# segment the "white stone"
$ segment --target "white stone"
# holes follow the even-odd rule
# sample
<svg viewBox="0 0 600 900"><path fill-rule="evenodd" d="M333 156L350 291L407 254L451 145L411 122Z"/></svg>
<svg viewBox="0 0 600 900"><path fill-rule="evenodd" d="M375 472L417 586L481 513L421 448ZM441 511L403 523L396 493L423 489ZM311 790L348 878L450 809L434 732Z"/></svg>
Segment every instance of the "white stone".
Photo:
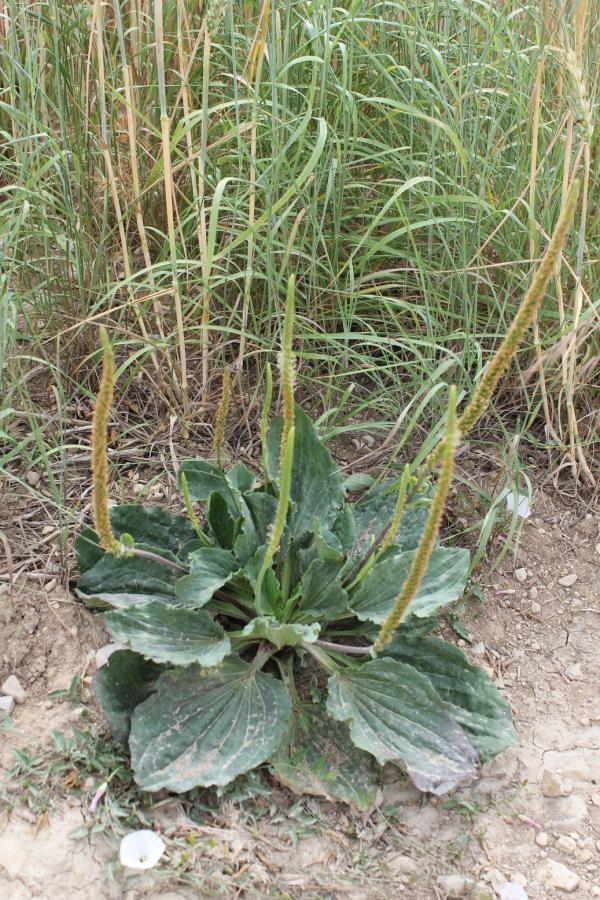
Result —
<svg viewBox="0 0 600 900"><path fill-rule="evenodd" d="M495 868L492 868L485 874L484 879L491 884L494 891L499 894L502 888L507 881L507 880L501 871Z"/></svg>
<svg viewBox="0 0 600 900"><path fill-rule="evenodd" d="M574 839L567 835L561 835L558 839L556 843L556 848L566 853L570 854L574 853L577 848L577 844Z"/></svg>
<svg viewBox="0 0 600 900"><path fill-rule="evenodd" d="M544 769L542 775L542 793L547 797L554 798L563 796L564 792L564 784L562 778L555 772L548 769Z"/></svg>
<svg viewBox="0 0 600 900"><path fill-rule="evenodd" d="M558 583L562 586L567 588L572 586L576 583L578 579L578 575L574 573L570 573L558 579Z"/></svg>
<svg viewBox="0 0 600 900"><path fill-rule="evenodd" d="M578 875L560 862L548 859L544 864L541 881L545 882L547 887L554 888L570 893L576 890L580 883L580 879Z"/></svg>
<svg viewBox="0 0 600 900"><path fill-rule="evenodd" d="M472 646L471 651L472 655L478 657L482 657L485 655L486 649L484 642L477 642Z"/></svg>
<svg viewBox="0 0 600 900"><path fill-rule="evenodd" d="M527 572L525 568L519 568L515 570L514 575L516 579L519 583L524 583L527 579Z"/></svg>
<svg viewBox="0 0 600 900"><path fill-rule="evenodd" d="M523 873L519 872L513 872L511 875L511 881L514 882L522 887L526 887L528 882L527 877Z"/></svg>
<svg viewBox="0 0 600 900"><path fill-rule="evenodd" d="M26 692L15 675L10 675L5 681L0 689L0 693L6 696L12 697L17 704L22 704L25 700L26 696Z"/></svg>
<svg viewBox="0 0 600 900"><path fill-rule="evenodd" d="M543 832L539 832L536 836L536 844L543 848L547 847L549 843L549 837L547 833Z"/></svg>
<svg viewBox="0 0 600 900"><path fill-rule="evenodd" d="M460 875L453 874L438 876L437 884L441 891L449 898L456 898L465 896L470 886L470 881Z"/></svg>
<svg viewBox="0 0 600 900"><path fill-rule="evenodd" d="M7 715L11 715L14 709L15 702L12 696L2 696L0 699L0 711Z"/></svg>
<svg viewBox="0 0 600 900"><path fill-rule="evenodd" d="M530 611L532 615L537 616L541 615L542 609L541 605L539 602L535 601L531 603L530 607Z"/></svg>
<svg viewBox="0 0 600 900"><path fill-rule="evenodd" d="M39 482L41 477L39 473L33 470L29 470L26 474L26 479L29 485L33 487L37 486Z"/></svg>
<svg viewBox="0 0 600 900"><path fill-rule="evenodd" d="M582 678L582 668L580 663L576 663L567 667L566 672L567 677L573 680L577 680Z"/></svg>
<svg viewBox="0 0 600 900"><path fill-rule="evenodd" d="M537 587L535 586L534 586L529 589L528 594L529 598L532 600L536 600L539 592Z"/></svg>

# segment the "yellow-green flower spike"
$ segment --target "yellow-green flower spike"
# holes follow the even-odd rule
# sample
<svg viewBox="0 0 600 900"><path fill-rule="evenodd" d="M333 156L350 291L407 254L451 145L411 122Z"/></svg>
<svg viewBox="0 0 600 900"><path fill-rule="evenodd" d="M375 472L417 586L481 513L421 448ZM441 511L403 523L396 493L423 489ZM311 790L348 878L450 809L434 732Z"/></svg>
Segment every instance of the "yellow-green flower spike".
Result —
<svg viewBox="0 0 600 900"><path fill-rule="evenodd" d="M258 615L272 612L264 607L262 599L262 585L267 571L279 547L286 523L291 490L294 444L294 426L288 433L280 460L278 505L274 522L270 534L265 554L257 579L255 591L255 598Z"/></svg>
<svg viewBox="0 0 600 900"><path fill-rule="evenodd" d="M201 530L199 522L193 508L188 486L187 479L183 470L180 475L180 483L183 497L188 517L199 540L207 547L212 546L210 542Z"/></svg>
<svg viewBox="0 0 600 900"><path fill-rule="evenodd" d="M272 400L273 384L272 369L270 363L266 363L266 370L265 392L261 417L261 422L260 429L263 458L266 459L267 445L267 439L269 416Z"/></svg>
<svg viewBox="0 0 600 900"><path fill-rule="evenodd" d="M293 352L293 340L295 309L295 278L292 274L289 279L286 303L282 343L282 349L279 358L281 386L283 425L281 440L280 455L282 459L289 431L294 426L294 390L295 364Z"/></svg>
<svg viewBox="0 0 600 900"><path fill-rule="evenodd" d="M384 538L381 544L378 555L381 556L388 548L392 543L400 525L401 520L405 505L408 486L410 479L410 465L406 464L402 474L394 513Z"/></svg>
<svg viewBox="0 0 600 900"><path fill-rule="evenodd" d="M487 408L497 385L500 379L510 364L527 331L532 323L561 253L575 212L579 193L579 184L577 180L572 186L563 210L560 215L549 244L520 307L503 341L482 374L479 384L472 398L458 421L458 426L461 440L472 429ZM429 455L417 472L417 482L422 481L441 458L444 444L440 443Z"/></svg>
<svg viewBox="0 0 600 900"><path fill-rule="evenodd" d="M108 422L114 389L114 354L106 330L102 327L100 334L103 350L103 362L101 379L93 414L91 440L91 462L93 486L93 509L94 525L101 547L107 552L120 556L123 551L122 545L115 537L111 527L108 503L108 487L109 473L107 448L108 444Z"/></svg>
<svg viewBox="0 0 600 900"><path fill-rule="evenodd" d="M451 385L448 398L448 412L445 437L442 446L441 465L435 492L431 502L427 520L407 577L390 613L384 622L371 652L374 657L382 651L392 639L395 631L401 623L411 602L416 594L427 568L440 526L445 503L451 483L455 450L460 437L456 417L456 387Z"/></svg>
<svg viewBox="0 0 600 900"><path fill-rule="evenodd" d="M215 426L213 446L213 450L218 465L221 465L221 457L224 440L224 431L230 402L231 392L231 377L230 368L226 367L223 373L222 393L215 419Z"/></svg>

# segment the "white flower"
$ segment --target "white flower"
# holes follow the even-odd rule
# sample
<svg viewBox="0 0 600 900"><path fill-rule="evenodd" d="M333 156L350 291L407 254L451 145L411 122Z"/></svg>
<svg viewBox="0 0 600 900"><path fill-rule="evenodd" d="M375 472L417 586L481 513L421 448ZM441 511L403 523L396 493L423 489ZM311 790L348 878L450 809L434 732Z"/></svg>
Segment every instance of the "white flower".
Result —
<svg viewBox="0 0 600 900"><path fill-rule="evenodd" d="M166 849L164 841L152 830L144 829L129 833L123 838L120 845L120 861L123 866L135 869L149 869L156 865Z"/></svg>
<svg viewBox="0 0 600 900"><path fill-rule="evenodd" d="M515 882L506 882L502 888L500 894L501 900L528 900L528 896L523 887Z"/></svg>
<svg viewBox="0 0 600 900"><path fill-rule="evenodd" d="M519 494L517 498L517 515L522 518L525 519L529 518L531 514L530 509L529 500L527 496L521 495ZM515 502L514 497L514 493L510 492L506 497L506 504L509 512L513 512Z"/></svg>

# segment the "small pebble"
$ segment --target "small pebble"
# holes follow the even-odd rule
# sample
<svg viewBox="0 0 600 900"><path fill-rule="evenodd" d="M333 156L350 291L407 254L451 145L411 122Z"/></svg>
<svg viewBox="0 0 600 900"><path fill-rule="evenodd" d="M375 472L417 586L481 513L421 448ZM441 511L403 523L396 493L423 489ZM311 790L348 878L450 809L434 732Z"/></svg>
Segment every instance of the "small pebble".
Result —
<svg viewBox="0 0 600 900"><path fill-rule="evenodd" d="M541 604L535 601L531 603L530 607L530 611L532 615L536 615L538 616L541 614L542 610Z"/></svg>
<svg viewBox="0 0 600 900"><path fill-rule="evenodd" d="M33 470L29 470L26 474L26 479L29 485L33 487L37 486L40 480L41 476L39 473Z"/></svg>
<svg viewBox="0 0 600 900"><path fill-rule="evenodd" d="M567 588L572 586L576 583L578 579L578 575L574 573L570 573L558 579L558 583L562 586Z"/></svg>
<svg viewBox="0 0 600 900"><path fill-rule="evenodd" d="M477 657L482 657L485 655L486 649L484 642L476 642L471 648L471 654Z"/></svg>
<svg viewBox="0 0 600 900"><path fill-rule="evenodd" d="M537 587L535 586L534 586L529 589L528 594L529 598L533 600L536 600L539 592Z"/></svg>
<svg viewBox="0 0 600 900"><path fill-rule="evenodd" d="M582 668L580 663L576 663L567 667L566 672L567 677L574 680L581 679L582 677Z"/></svg>
<svg viewBox="0 0 600 900"><path fill-rule="evenodd" d="M519 568L515 570L514 575L516 579L519 583L524 583L527 579L527 572L525 568Z"/></svg>
<svg viewBox="0 0 600 900"><path fill-rule="evenodd" d="M561 835L558 839L556 843L556 848L566 853L570 854L574 853L577 848L577 844L574 839L567 835Z"/></svg>
<svg viewBox="0 0 600 900"><path fill-rule="evenodd" d="M576 873L561 863L554 860L548 860L544 866L544 872L547 886L568 892L574 892L580 884L580 878Z"/></svg>
<svg viewBox="0 0 600 900"><path fill-rule="evenodd" d="M491 884L494 891L499 894L503 886L506 884L507 880L500 870L492 868L485 874L484 879Z"/></svg>
<svg viewBox="0 0 600 900"><path fill-rule="evenodd" d="M56 530L54 525L46 524L42 529L42 535L46 536L52 533Z"/></svg>
<svg viewBox="0 0 600 900"><path fill-rule="evenodd" d="M596 792L591 795L591 801L594 806L600 807L600 792Z"/></svg>
<svg viewBox="0 0 600 900"><path fill-rule="evenodd" d="M556 773L548 769L544 769L542 775L542 792L544 796L554 798L563 796L564 792L564 784L562 778Z"/></svg>
<svg viewBox="0 0 600 900"><path fill-rule="evenodd" d="M441 891L449 898L457 898L465 896L470 885L465 877L456 874L438 876L437 880L437 884Z"/></svg>
<svg viewBox="0 0 600 900"><path fill-rule="evenodd" d="M539 832L536 836L535 840L537 845L543 848L547 847L549 843L549 837L547 833L543 832Z"/></svg>
<svg viewBox="0 0 600 900"><path fill-rule="evenodd" d="M44 590L49 593L53 591L56 588L57 584L57 578L56 580L55 578L50 580L44 584Z"/></svg>
<svg viewBox="0 0 600 900"><path fill-rule="evenodd" d="M15 702L12 696L2 696L0 699L0 711L8 715L12 714L15 706Z"/></svg>
<svg viewBox="0 0 600 900"><path fill-rule="evenodd" d="M10 675L5 681L0 689L0 693L6 696L13 698L17 704L22 704L25 700L26 696L26 692L15 675Z"/></svg>

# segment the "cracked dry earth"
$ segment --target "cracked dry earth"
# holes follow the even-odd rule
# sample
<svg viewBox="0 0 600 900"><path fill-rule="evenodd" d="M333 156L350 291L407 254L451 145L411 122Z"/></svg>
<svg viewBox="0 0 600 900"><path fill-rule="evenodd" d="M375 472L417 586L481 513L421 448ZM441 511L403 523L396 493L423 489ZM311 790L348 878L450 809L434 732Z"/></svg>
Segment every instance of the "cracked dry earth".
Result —
<svg viewBox="0 0 600 900"><path fill-rule="evenodd" d="M469 605L460 615L473 640L465 650L492 674L513 707L520 743L488 765L476 783L442 800L422 797L392 770L385 769L378 808L364 816L313 798L300 800L273 784L271 795L237 804L227 799L218 816L200 824L189 819L178 799L166 797L145 815L163 830L168 848L161 867L143 876L127 875L117 862L117 839L98 835L75 842L69 835L90 818L89 802L97 783L85 783L80 793L58 790L49 815L38 820L14 798L15 810L0 812L0 897L4 900L110 898L168 900L190 897L383 898L508 897L506 881L522 885L529 900L572 896L585 900L600 894L600 519L540 493L515 556L505 558L499 570L481 575L486 603ZM24 704L16 707L12 729L0 729L0 781L13 762L12 749L24 746L44 752L52 729L66 731L74 721L82 728L82 711L66 700L48 699L48 691L66 687L77 672L85 683L92 667L90 653L107 641L99 622L68 597L25 580L10 597L0 594L0 681L14 672L28 691ZM179 837L192 835L183 854Z"/></svg>

